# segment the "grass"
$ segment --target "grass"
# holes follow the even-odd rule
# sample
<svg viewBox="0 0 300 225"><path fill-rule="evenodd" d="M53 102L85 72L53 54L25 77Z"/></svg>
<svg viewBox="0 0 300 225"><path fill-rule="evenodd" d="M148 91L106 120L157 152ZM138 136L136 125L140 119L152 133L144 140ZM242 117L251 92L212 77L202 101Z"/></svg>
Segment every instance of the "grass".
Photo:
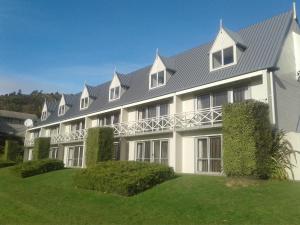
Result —
<svg viewBox="0 0 300 225"><path fill-rule="evenodd" d="M168 181L134 197L124 197L73 188L72 177L75 171L70 169L58 171L23 179L13 175L8 168L0 169L0 224L157 224L279 224L300 224L300 182L260 181L235 181L222 177L199 176L187 175Z"/></svg>

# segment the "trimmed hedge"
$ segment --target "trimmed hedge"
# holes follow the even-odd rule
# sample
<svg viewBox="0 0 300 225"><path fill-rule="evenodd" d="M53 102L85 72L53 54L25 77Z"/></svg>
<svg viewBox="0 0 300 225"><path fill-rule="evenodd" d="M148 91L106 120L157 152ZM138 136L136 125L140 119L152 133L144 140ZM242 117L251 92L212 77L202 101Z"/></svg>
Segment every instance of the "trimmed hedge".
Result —
<svg viewBox="0 0 300 225"><path fill-rule="evenodd" d="M87 189L100 191L106 193L113 193L122 195L129 196L139 193L156 185L174 177L175 175L173 169L164 165L147 163L130 161L109 161L98 163L96 166L81 170L76 173L74 177L74 182L77 187Z"/></svg>
<svg viewBox="0 0 300 225"><path fill-rule="evenodd" d="M270 175L270 151L272 143L272 128L269 119L269 112L268 105L264 103L252 100L249 100L244 102L229 104L224 106L223 111L223 124L224 152L223 156L224 162L224 171L227 176L255 176L261 178L268 178Z"/></svg>
<svg viewBox="0 0 300 225"><path fill-rule="evenodd" d="M88 167L96 165L97 162L104 161L112 160L114 148L113 143L114 140L113 129L108 127L104 127L98 128L92 128L88 129L88 134L86 142L86 166Z"/></svg>
<svg viewBox="0 0 300 225"><path fill-rule="evenodd" d="M19 176L23 177L23 178L32 176L45 173L52 171L59 170L64 168L64 164L62 161L53 159L45 159L41 160L27 161L21 164L17 165L14 169L14 170Z"/></svg>
<svg viewBox="0 0 300 225"><path fill-rule="evenodd" d="M17 161L17 160L19 156L21 151L21 147L18 142L18 141L11 140L7 140L5 141L4 154L4 160L13 161Z"/></svg>
<svg viewBox="0 0 300 225"><path fill-rule="evenodd" d="M15 162L6 160L0 160L0 168L8 167L13 166L16 164Z"/></svg>
<svg viewBox="0 0 300 225"><path fill-rule="evenodd" d="M49 158L50 142L50 137L39 137L34 140L33 157L34 160L46 159Z"/></svg>

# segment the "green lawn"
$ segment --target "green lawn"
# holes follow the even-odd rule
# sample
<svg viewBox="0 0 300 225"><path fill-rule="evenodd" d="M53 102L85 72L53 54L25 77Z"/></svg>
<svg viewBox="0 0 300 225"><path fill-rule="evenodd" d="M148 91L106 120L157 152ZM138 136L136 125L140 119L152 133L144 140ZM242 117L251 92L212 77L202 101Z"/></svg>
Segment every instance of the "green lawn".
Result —
<svg viewBox="0 0 300 225"><path fill-rule="evenodd" d="M300 183L294 182L264 181L245 187L229 187L224 184L228 181L225 177L195 176L183 176L169 181L133 197L124 197L77 189L72 186L72 176L75 170L63 170L23 179L13 176L8 169L0 169L0 224L156 224L277 224L300 224Z"/></svg>

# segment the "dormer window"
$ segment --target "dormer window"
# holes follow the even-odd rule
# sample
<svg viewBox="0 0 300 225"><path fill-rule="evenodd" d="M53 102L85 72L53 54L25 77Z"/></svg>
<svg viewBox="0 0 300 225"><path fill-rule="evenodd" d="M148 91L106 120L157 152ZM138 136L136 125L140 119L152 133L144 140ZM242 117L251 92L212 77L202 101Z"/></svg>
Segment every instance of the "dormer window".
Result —
<svg viewBox="0 0 300 225"><path fill-rule="evenodd" d="M89 97L83 97L85 98L81 98L81 100L80 109L84 109L88 108L89 102Z"/></svg>
<svg viewBox="0 0 300 225"><path fill-rule="evenodd" d="M59 108L58 115L61 116L65 114L65 105L63 105L59 106Z"/></svg>
<svg viewBox="0 0 300 225"><path fill-rule="evenodd" d="M229 47L224 49L223 49L219 51L212 53L212 69L215 69L226 66L233 64L235 62L234 57L234 47Z"/></svg>
<svg viewBox="0 0 300 225"><path fill-rule="evenodd" d="M165 85L165 80L166 82L165 75L165 71L159 71L161 72L154 73L150 75L150 89L155 88Z"/></svg>
<svg viewBox="0 0 300 225"><path fill-rule="evenodd" d="M47 111L43 111L41 117L41 121L45 121L47 118Z"/></svg>
<svg viewBox="0 0 300 225"><path fill-rule="evenodd" d="M111 102L113 100L119 99L120 97L120 86L116 86L118 87L114 87L110 89L110 98Z"/></svg>

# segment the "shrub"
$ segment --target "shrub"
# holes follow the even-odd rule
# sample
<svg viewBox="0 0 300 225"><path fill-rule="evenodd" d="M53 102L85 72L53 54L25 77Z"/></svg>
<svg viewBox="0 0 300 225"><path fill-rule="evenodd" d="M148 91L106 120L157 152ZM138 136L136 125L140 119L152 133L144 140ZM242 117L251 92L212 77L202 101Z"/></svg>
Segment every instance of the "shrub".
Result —
<svg viewBox="0 0 300 225"><path fill-rule="evenodd" d="M17 141L11 140L7 140L5 141L4 154L4 160L15 161L17 160L19 156L21 151L21 147Z"/></svg>
<svg viewBox="0 0 300 225"><path fill-rule="evenodd" d="M38 137L40 138L36 138L34 142L33 155L33 159L36 160L49 158L50 141L50 137Z"/></svg>
<svg viewBox="0 0 300 225"><path fill-rule="evenodd" d="M64 164L62 161L53 159L45 159L41 160L27 161L21 164L17 165L14 169L14 170L19 176L23 177L23 178L32 176L45 173L56 170L59 170L64 168Z"/></svg>
<svg viewBox="0 0 300 225"><path fill-rule="evenodd" d="M91 128L88 130L88 134L86 142L86 163L87 167L94 166L97 162L104 161L112 160L114 148L113 147L113 141L114 137L113 134L113 128L103 127L101 128Z"/></svg>
<svg viewBox="0 0 300 225"><path fill-rule="evenodd" d="M102 162L92 167L78 171L74 177L74 182L77 187L86 189L95 190L107 193L114 193L122 195L129 196L136 194L150 188L171 178L175 176L173 169L169 167L163 165L129 161L109 161L107 162Z"/></svg>
<svg viewBox="0 0 300 225"><path fill-rule="evenodd" d="M288 170L292 176L293 180L294 178L293 168L296 166L292 164L291 160L291 156L293 156L296 162L296 153L300 154L299 153L299 151L297 151L293 150L291 143L286 139L286 133L282 130L273 130L272 135L273 142L272 143L271 153L271 158L272 160L270 168L271 168L271 177L275 179L282 179L280 180L288 179L289 175L288 174Z"/></svg>
<svg viewBox="0 0 300 225"><path fill-rule="evenodd" d="M271 125L269 119L269 114L268 105L264 103L251 100L245 101L245 102L229 104L223 107L223 120L224 156L223 154L224 162L224 171L227 176L256 176L260 178L267 178L271 175L270 166L271 159L270 156L270 151L272 142Z"/></svg>
<svg viewBox="0 0 300 225"><path fill-rule="evenodd" d="M6 160L0 160L0 168L8 167L13 166L16 164L15 162Z"/></svg>

